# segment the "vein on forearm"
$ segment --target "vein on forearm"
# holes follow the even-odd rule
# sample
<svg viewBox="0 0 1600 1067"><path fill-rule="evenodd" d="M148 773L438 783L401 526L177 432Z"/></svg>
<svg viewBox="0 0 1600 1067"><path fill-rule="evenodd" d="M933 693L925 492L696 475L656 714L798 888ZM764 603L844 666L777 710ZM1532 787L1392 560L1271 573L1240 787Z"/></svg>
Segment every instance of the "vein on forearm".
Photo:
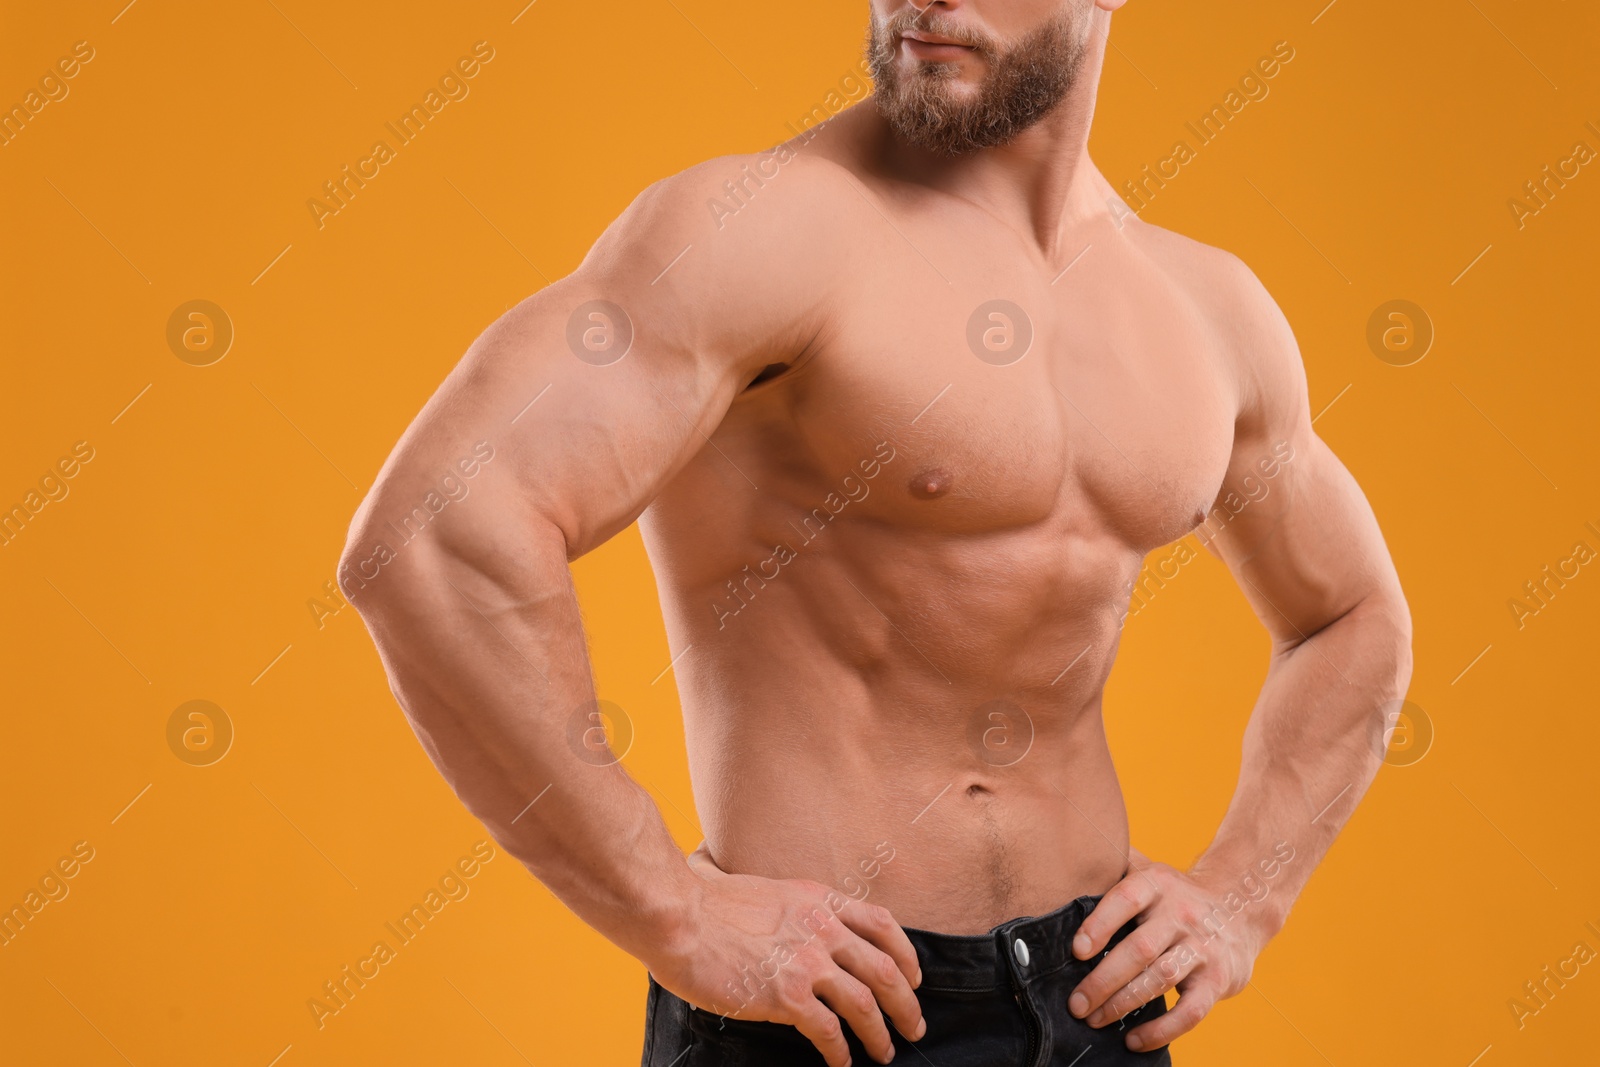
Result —
<svg viewBox="0 0 1600 1067"><path fill-rule="evenodd" d="M1410 673L1410 650L1403 630L1392 623L1390 606L1370 596L1288 649L1275 649L1265 682L1245 732L1239 783L1216 837L1196 867L1246 866L1279 839L1307 852L1313 862L1297 867L1304 876L1330 845L1380 767L1383 718L1388 707L1403 696Z"/></svg>

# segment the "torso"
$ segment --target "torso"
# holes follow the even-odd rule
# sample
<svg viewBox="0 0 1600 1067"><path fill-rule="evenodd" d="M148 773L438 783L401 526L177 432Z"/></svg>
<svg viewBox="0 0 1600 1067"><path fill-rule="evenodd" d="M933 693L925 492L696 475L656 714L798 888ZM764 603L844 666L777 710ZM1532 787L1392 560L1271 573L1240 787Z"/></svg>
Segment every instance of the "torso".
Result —
<svg viewBox="0 0 1600 1067"><path fill-rule="evenodd" d="M1199 525L1216 496L1230 458L1236 403L1225 343L1209 322L1183 239L1110 215L1082 224L1067 243L1085 251L1065 273L975 204L924 190L906 196L861 177L887 222L873 230L839 235L859 250L824 329L790 367L744 391L704 448L647 511L642 523L666 613L684 707L697 805L712 854L726 870L814 879L888 906L903 925L967 934L1110 887L1124 872L1129 829L1100 717L1100 698L1143 556ZM1022 307L1033 334L1025 355L994 334L980 359L967 340L974 310L995 299Z"/></svg>

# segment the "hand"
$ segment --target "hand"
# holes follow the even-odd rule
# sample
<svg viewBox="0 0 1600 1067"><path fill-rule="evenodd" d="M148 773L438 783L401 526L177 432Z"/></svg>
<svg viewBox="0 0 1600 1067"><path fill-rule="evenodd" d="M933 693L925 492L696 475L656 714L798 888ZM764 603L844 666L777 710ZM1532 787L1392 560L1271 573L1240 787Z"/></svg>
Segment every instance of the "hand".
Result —
<svg viewBox="0 0 1600 1067"><path fill-rule="evenodd" d="M1136 1051L1160 1048L1195 1027L1219 1000L1238 994L1249 981L1255 959L1268 939L1251 917L1222 908L1217 904L1232 887L1214 888L1199 877L1153 861L1134 851L1128 875L1105 894L1075 936L1073 950L1078 959L1087 959L1102 951L1113 934L1133 918L1140 924L1103 959L1069 996L1068 1011L1097 1028L1108 1025L1176 987L1180 995L1173 1010L1128 1032L1126 1046Z"/></svg>
<svg viewBox="0 0 1600 1067"><path fill-rule="evenodd" d="M849 1067L851 1058L840 1020L844 1019L877 1062L888 1064L895 1053L883 1016L885 1012L907 1040L919 1040L927 1030L914 990L921 982L921 967L908 937L886 909L856 900L816 882L732 875L718 869L703 843L689 858L689 865L701 878L690 931L663 961L645 961L658 983L694 1006L728 1016L793 1025L820 1050L829 1067Z"/></svg>

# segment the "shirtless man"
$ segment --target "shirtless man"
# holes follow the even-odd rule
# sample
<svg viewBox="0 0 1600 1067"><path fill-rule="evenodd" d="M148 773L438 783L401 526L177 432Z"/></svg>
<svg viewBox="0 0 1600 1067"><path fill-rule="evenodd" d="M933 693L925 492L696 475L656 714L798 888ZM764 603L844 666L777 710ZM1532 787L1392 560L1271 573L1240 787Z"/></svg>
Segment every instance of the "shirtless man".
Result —
<svg viewBox="0 0 1600 1067"><path fill-rule="evenodd" d="M871 0L873 97L772 153L716 159L653 185L610 227L573 274L521 302L483 333L398 443L354 521L340 581L370 627L396 694L429 755L492 834L580 917L649 968L646 1065L887 1063L898 1053L942 1066L1170 1061L1166 1045L1246 984L1255 960L1369 784L1411 669L1409 613L1374 517L1352 477L1311 430L1304 370L1289 325L1240 261L1130 216L1086 151L1110 15L1123 0ZM1131 850L1127 818L1102 723L1101 696L1144 556L1195 529L1234 575L1272 640L1271 665L1245 734L1240 783L1212 844L1185 870ZM705 842L686 861L653 803L604 746L569 563L639 519L660 588Z"/></svg>

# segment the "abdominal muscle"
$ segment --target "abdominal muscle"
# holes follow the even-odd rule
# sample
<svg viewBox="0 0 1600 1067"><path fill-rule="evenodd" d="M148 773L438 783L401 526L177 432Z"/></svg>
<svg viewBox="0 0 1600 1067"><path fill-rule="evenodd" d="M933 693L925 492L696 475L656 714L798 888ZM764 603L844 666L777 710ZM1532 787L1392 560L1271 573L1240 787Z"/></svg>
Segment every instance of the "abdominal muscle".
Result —
<svg viewBox="0 0 1600 1067"><path fill-rule="evenodd" d="M640 523L660 591L682 704L695 800L710 857L726 872L812 880L888 908L902 925L951 934L980 934L1012 918L1049 913L1081 895L1106 892L1127 871L1128 821L1104 732L1100 699L1118 645L1128 586L1143 555L1063 506L1030 525L955 533L931 527L920 512L901 518L895 497L881 497L879 510L841 518L809 544L795 538L797 557L775 569L746 566L772 538L750 533L767 521L757 504L740 513L704 487L664 495ZM722 523L706 523L708 498L729 515ZM781 481L759 472L769 496L780 496Z"/></svg>
<svg viewBox="0 0 1600 1067"><path fill-rule="evenodd" d="M1048 913L1080 895L1103 893L1125 870L1129 827L1105 739L1098 697L1067 692L1049 700L1024 695L983 712L985 701L952 682L868 686L850 673L811 668L795 678L792 663L745 669L736 675L705 661L683 683L690 765L707 848L719 868L769 878L807 878L888 908L901 925L952 934L978 934L1012 918Z"/></svg>

